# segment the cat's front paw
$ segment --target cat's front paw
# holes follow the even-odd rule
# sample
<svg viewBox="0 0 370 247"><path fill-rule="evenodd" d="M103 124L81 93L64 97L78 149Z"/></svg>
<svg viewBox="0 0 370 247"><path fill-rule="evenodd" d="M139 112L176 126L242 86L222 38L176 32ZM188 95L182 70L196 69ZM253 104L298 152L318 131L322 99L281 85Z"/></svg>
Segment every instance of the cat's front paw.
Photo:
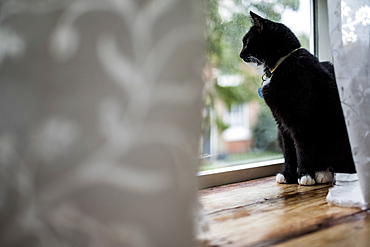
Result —
<svg viewBox="0 0 370 247"><path fill-rule="evenodd" d="M333 173L328 171L317 171L319 172L315 172L315 178L316 182L320 184L331 183L333 180Z"/></svg>
<svg viewBox="0 0 370 247"><path fill-rule="evenodd" d="M276 175L276 179L277 183L282 183L286 184L287 183L284 175L280 173Z"/></svg>
<svg viewBox="0 0 370 247"><path fill-rule="evenodd" d="M291 174L283 172L284 173L279 173L276 175L276 179L277 183L286 184L296 184L297 182L297 176L295 174Z"/></svg>
<svg viewBox="0 0 370 247"><path fill-rule="evenodd" d="M304 186L313 185L315 184L315 179L313 178L309 175L306 175L302 176L302 177L298 179L298 183L301 185L306 185Z"/></svg>

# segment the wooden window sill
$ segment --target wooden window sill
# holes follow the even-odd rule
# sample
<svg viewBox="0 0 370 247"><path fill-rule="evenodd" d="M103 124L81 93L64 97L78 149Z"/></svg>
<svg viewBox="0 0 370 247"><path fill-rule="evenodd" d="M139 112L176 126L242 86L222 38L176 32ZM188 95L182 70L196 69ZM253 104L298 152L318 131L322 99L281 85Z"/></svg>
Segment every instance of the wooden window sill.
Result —
<svg viewBox="0 0 370 247"><path fill-rule="evenodd" d="M331 205L326 202L326 196L331 185L324 185L306 186L277 184L274 176L250 181L204 189L200 191L200 197L210 224L209 241L205 246L370 246L370 215L369 211L353 208L345 208Z"/></svg>

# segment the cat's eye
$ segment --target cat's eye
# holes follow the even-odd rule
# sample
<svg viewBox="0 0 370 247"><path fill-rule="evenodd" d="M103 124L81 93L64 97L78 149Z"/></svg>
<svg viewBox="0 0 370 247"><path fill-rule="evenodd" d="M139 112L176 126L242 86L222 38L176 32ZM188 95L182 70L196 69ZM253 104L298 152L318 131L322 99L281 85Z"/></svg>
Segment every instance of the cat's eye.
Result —
<svg viewBox="0 0 370 247"><path fill-rule="evenodd" d="M207 0L207 45L205 73L205 82L206 86L204 98L201 155L202 164L199 170L206 170L223 167L228 167L243 164L248 164L261 161L281 159L282 155L277 142L277 131L275 122L264 102L258 95L257 91L261 83L261 69L248 67L239 57L239 52L248 42L246 32L252 25L249 15L250 10L255 11L262 16L271 20L284 23L298 36L303 47L310 49L310 1L297 0L289 1L275 1L267 6L264 1L251 1ZM270 7L261 8L262 5Z"/></svg>

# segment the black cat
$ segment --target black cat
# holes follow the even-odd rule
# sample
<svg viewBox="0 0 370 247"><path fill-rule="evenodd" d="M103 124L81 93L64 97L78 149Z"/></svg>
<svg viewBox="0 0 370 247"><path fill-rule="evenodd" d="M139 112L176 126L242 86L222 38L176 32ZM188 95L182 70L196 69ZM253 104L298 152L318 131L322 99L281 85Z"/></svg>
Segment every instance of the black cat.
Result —
<svg viewBox="0 0 370 247"><path fill-rule="evenodd" d="M247 63L251 62L264 66L265 73L263 77L265 81L260 91L266 103L269 107L277 123L279 134L278 139L284 154L285 164L284 171L276 176L277 182L282 183L298 183L302 185L308 185L331 182L333 178L332 172L356 173L340 101L335 79L333 66L328 62L319 62L317 58L304 49L300 47L300 43L291 30L282 24L270 21L250 12L254 24L243 38L243 48L239 56Z"/></svg>

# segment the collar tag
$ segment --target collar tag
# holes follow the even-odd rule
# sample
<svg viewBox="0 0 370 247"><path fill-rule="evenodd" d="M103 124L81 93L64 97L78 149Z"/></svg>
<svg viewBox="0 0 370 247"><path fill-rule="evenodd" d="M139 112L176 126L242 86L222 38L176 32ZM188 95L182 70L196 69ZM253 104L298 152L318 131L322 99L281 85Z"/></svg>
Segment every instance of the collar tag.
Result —
<svg viewBox="0 0 370 247"><path fill-rule="evenodd" d="M270 83L271 78L268 78L264 79L262 83L260 88L258 88L258 94L260 98L264 99L263 93L262 91L264 86L265 86Z"/></svg>
<svg viewBox="0 0 370 247"><path fill-rule="evenodd" d="M262 89L264 87L260 87L260 89L259 87L257 91L260 98L264 99Z"/></svg>

